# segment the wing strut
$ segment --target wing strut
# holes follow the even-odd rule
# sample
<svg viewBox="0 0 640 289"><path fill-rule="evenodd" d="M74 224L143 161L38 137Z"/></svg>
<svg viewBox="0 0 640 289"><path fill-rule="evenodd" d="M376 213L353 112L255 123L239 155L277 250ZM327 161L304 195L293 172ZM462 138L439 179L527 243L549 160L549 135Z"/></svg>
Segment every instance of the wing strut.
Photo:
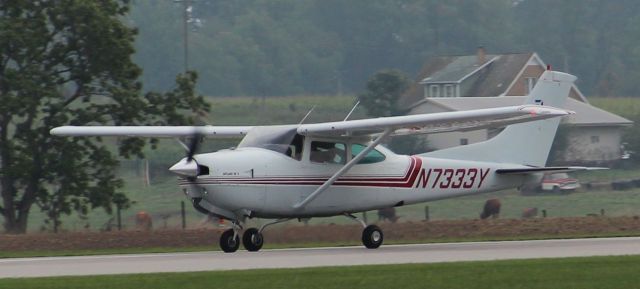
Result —
<svg viewBox="0 0 640 289"><path fill-rule="evenodd" d="M381 143L383 139L390 135L393 130L391 127L388 127L371 143L357 155L353 158L347 163L330 178L303 200L292 207L295 209L301 209L323 192L329 187L339 178L347 172L352 167L356 164L368 153L376 146Z"/></svg>

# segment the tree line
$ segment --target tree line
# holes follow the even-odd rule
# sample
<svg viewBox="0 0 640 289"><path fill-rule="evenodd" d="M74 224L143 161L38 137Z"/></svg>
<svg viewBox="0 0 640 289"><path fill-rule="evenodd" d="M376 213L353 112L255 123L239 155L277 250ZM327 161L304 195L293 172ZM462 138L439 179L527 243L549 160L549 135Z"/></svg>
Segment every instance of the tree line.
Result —
<svg viewBox="0 0 640 289"><path fill-rule="evenodd" d="M579 88L587 95L610 96L636 96L640 85L636 80L640 75L640 7L635 0L488 0L484 1L464 0L441 1L435 0L352 1L328 0L193 0L192 16L201 22L189 28L189 54L192 68L198 71L204 81L198 84L198 90L207 95L222 96L248 95L253 96L354 93L362 90L368 77L380 69L394 68L414 76L428 58L437 55L473 54L478 46L484 46L489 53L536 52L556 69L579 75ZM136 0L127 21L140 32L136 45L135 61L144 69L143 78L146 89L167 89L172 80L172 76L183 70L182 4L171 1Z"/></svg>

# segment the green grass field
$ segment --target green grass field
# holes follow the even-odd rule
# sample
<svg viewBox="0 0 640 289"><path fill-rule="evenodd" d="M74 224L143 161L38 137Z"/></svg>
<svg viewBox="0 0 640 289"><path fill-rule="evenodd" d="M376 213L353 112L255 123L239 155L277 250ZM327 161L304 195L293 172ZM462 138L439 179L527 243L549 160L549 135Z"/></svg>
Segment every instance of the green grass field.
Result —
<svg viewBox="0 0 640 289"><path fill-rule="evenodd" d="M214 288L218 289L229 288L258 288L262 289L277 288L426 288L489 288L493 289L508 288L575 288L614 289L638 288L640 283L640 256L625 256L621 257L603 257L472 262L429 264L379 265L367 266L333 267L298 269L282 269L150 274L73 277L15 279L0 279L0 288L24 289L31 288L58 288L62 289L83 288L116 288L123 289L132 288L139 289L143 288L164 289Z"/></svg>
<svg viewBox="0 0 640 289"><path fill-rule="evenodd" d="M619 115L631 119L635 119L639 116L640 112L640 98L635 97L589 97L589 102L594 106L601 108L605 110Z"/></svg>
<svg viewBox="0 0 640 289"><path fill-rule="evenodd" d="M267 98L245 97L221 98L208 98L212 108L208 118L211 125L256 125L279 124L294 124L300 122L310 109L315 108L304 123L310 123L328 121L342 121L354 105L356 101L355 96L298 96L296 97L271 97ZM365 117L365 109L359 105L349 119L356 119Z"/></svg>

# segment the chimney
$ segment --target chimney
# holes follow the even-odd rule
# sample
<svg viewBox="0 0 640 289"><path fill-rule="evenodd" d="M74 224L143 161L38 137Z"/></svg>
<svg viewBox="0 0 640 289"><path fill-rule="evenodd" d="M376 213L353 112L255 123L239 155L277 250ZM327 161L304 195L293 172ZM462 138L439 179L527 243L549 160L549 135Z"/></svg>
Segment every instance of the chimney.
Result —
<svg viewBox="0 0 640 289"><path fill-rule="evenodd" d="M479 66L485 63L486 61L486 52L484 47L483 46L479 46L477 49L477 65Z"/></svg>

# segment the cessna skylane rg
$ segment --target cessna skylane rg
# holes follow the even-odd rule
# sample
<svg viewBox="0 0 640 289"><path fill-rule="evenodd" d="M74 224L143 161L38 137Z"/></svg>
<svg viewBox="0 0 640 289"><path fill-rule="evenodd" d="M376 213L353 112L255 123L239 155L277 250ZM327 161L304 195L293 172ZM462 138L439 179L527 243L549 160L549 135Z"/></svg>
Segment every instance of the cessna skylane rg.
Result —
<svg viewBox="0 0 640 289"><path fill-rule="evenodd" d="M362 223L362 242L367 248L376 249L383 243L383 233L377 225L368 225L353 214L359 212L513 188L538 180L543 172L563 172L588 168L581 167L544 167L561 117L573 113L562 108L576 77L562 72L545 71L523 105L497 108L309 124L261 126L66 126L55 128L50 133L62 136L114 136L192 138L242 138L237 147L209 153L195 154L195 140L188 150L188 156L168 169L179 176L179 185L198 211L232 221L232 228L221 234L220 245L225 252L236 252L241 242L248 251L259 251L264 243L263 230L270 225L292 219L343 215ZM383 146L382 142L393 136L475 130L483 128L507 126L502 132L488 141L411 156L396 154ZM242 229L247 218L275 219L257 228Z"/></svg>

